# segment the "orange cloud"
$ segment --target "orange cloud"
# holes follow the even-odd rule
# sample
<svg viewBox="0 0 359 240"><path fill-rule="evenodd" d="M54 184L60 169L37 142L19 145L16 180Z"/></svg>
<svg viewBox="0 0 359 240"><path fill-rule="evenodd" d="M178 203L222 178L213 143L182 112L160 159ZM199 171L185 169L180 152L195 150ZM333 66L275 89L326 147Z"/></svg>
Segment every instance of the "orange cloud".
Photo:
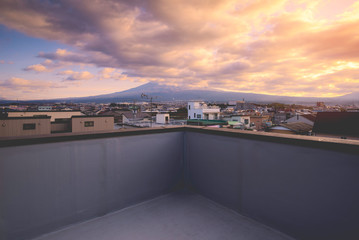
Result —
<svg viewBox="0 0 359 240"><path fill-rule="evenodd" d="M42 90L52 88L63 88L64 86L57 84L52 82L35 80L31 80L15 77L11 77L11 78L4 81L0 82L0 86L3 88L27 91L37 91L41 89ZM5 95L5 91L1 94Z"/></svg>
<svg viewBox="0 0 359 240"><path fill-rule="evenodd" d="M71 70L64 70L66 71L59 72L58 75L70 75L64 80L67 81L73 81L84 80L88 80L94 78L95 76L91 73L87 71L80 72L76 72Z"/></svg>
<svg viewBox="0 0 359 240"><path fill-rule="evenodd" d="M44 72L50 71L44 66L45 65L40 64L34 64L36 65L31 65L25 68L24 70L27 71Z"/></svg>
<svg viewBox="0 0 359 240"><path fill-rule="evenodd" d="M328 5L325 0L254 0L236 1L232 0L212 1L157 0L153 1L90 1L85 5L79 2L65 2L60 5L49 3L45 5L38 1L18 3L8 0L3 2L0 11L0 23L29 35L57 41L73 46L74 51L59 49L52 53L40 53L39 57L56 62L96 66L101 69L97 78L104 79L117 79L137 81L150 81L192 87L203 87L282 95L313 96L332 96L358 91L359 39L356 29L359 24L359 3L351 0L334 0ZM89 72L64 71L59 74L68 75L65 80L72 81L90 79L96 77ZM30 66L28 70L43 71L50 66L44 63Z"/></svg>

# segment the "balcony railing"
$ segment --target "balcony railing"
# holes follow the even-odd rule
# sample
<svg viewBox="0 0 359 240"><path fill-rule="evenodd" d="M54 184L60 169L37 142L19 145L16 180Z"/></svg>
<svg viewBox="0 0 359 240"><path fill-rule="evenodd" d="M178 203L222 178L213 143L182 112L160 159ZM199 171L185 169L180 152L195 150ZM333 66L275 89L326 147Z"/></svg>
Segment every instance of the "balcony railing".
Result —
<svg viewBox="0 0 359 240"><path fill-rule="evenodd" d="M359 239L359 141L263 133L255 133L236 130L226 130L186 126L150 129L123 130L108 132L77 134L67 133L51 136L0 139L0 239L30 239L44 235L40 239L129 239L293 239Z"/></svg>

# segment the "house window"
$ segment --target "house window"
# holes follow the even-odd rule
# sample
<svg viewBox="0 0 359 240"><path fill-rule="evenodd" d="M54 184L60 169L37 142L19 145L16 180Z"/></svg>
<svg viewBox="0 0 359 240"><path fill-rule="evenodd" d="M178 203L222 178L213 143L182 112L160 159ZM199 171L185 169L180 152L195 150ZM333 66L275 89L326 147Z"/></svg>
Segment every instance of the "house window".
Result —
<svg viewBox="0 0 359 240"><path fill-rule="evenodd" d="M245 124L248 124L249 122L248 118L247 120L246 118L244 121Z"/></svg>
<svg viewBox="0 0 359 240"><path fill-rule="evenodd" d="M85 127L93 127L94 125L94 121L85 121L84 124Z"/></svg>
<svg viewBox="0 0 359 240"><path fill-rule="evenodd" d="M188 109L190 110L190 105L188 105Z"/></svg>
<svg viewBox="0 0 359 240"><path fill-rule="evenodd" d="M36 124L34 123L25 123L27 124L23 124L23 130L32 130L36 129Z"/></svg>
<svg viewBox="0 0 359 240"><path fill-rule="evenodd" d="M196 118L196 113L194 113L194 118Z"/></svg>
<svg viewBox="0 0 359 240"><path fill-rule="evenodd" d="M197 118L200 119L201 118L201 114L197 114Z"/></svg>

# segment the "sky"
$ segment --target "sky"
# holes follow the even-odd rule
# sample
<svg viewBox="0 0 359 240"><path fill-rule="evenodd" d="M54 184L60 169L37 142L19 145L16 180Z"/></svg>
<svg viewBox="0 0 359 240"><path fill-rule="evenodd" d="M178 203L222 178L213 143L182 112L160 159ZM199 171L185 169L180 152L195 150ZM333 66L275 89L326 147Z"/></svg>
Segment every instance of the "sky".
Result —
<svg viewBox="0 0 359 240"><path fill-rule="evenodd" d="M193 89L208 89L291 96L332 97L359 91L359 1L351 0L172 0L27 0L0 0L0 98L17 100L44 99L89 96L117 92L151 82Z"/></svg>

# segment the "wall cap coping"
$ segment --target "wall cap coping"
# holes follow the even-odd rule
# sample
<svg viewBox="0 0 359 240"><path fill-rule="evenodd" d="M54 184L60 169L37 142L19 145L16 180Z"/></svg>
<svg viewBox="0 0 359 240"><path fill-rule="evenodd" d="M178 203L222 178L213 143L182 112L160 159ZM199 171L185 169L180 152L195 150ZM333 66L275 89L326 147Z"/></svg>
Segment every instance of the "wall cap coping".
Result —
<svg viewBox="0 0 359 240"><path fill-rule="evenodd" d="M129 136L137 135L154 134L172 132L192 132L237 138L255 140L285 144L302 146L316 148L321 148L354 153L359 155L359 141L357 140L340 139L324 137L296 135L291 135L278 133L262 132L255 132L243 130L207 127L199 126L162 126L164 127L150 128L127 129L74 133L58 133L42 135L10 137L0 137L0 147L5 147L26 145L52 143L59 142L97 139L106 138Z"/></svg>

